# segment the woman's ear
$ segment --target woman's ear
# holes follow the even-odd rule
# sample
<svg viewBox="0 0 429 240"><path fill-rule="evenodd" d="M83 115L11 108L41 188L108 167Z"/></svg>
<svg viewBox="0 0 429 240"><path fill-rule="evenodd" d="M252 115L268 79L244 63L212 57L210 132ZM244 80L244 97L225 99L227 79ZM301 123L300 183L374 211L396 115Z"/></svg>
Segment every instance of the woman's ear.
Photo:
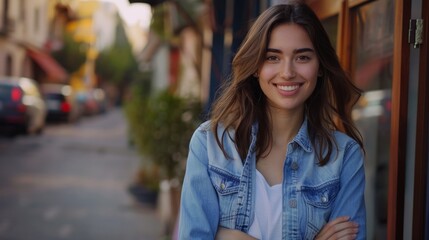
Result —
<svg viewBox="0 0 429 240"><path fill-rule="evenodd" d="M252 75L256 78L260 77L258 76L260 75L256 72Z"/></svg>

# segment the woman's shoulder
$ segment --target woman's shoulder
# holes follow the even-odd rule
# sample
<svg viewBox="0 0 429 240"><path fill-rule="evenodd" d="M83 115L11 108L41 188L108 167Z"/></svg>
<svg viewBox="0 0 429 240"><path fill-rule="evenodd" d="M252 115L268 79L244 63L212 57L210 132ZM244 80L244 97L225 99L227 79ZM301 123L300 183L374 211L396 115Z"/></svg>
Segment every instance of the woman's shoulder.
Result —
<svg viewBox="0 0 429 240"><path fill-rule="evenodd" d="M199 127L195 130L197 131L200 131L205 132L210 131L211 127L211 120L207 120L203 122L198 126Z"/></svg>
<svg viewBox="0 0 429 240"><path fill-rule="evenodd" d="M214 166L221 169L227 169L226 165L230 164L229 158L234 159L239 159L240 165L241 163L240 157L236 149L234 140L233 139L234 135L232 130L225 131L225 126L219 123L216 127L213 126L211 121L205 121L199 125L199 126L195 131L190 143L190 147L194 149L202 149L208 153L208 159L209 165ZM216 128L217 136L214 132ZM221 149L220 143L223 147Z"/></svg>
<svg viewBox="0 0 429 240"><path fill-rule="evenodd" d="M222 124L218 124L214 129L213 122L210 120L206 120L199 125L194 132L191 140L192 142L192 139L199 139L199 141L203 141L207 144L217 142L216 139L223 136L224 131L225 129ZM216 128L217 134L215 134L215 130ZM228 133L229 136L232 133Z"/></svg>
<svg viewBox="0 0 429 240"><path fill-rule="evenodd" d="M196 132L198 132L206 134L213 134L214 129L213 125L214 123L210 120L206 120L199 125L195 131ZM222 123L218 123L216 127L216 132L217 130L218 134L225 131L225 128L223 124Z"/></svg>
<svg viewBox="0 0 429 240"><path fill-rule="evenodd" d="M339 148L343 149L347 149L352 147L355 146L359 147L359 145L357 141L348 135L343 132L336 130L337 131L333 131L333 136Z"/></svg>

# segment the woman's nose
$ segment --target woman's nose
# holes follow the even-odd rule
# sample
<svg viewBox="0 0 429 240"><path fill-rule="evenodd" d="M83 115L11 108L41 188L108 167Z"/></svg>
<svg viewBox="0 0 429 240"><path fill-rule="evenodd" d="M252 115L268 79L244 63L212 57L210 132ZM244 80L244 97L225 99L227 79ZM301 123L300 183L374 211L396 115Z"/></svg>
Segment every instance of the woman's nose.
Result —
<svg viewBox="0 0 429 240"><path fill-rule="evenodd" d="M296 76L295 70L292 62L285 62L282 67L281 72L281 77L285 78L286 79L290 79Z"/></svg>

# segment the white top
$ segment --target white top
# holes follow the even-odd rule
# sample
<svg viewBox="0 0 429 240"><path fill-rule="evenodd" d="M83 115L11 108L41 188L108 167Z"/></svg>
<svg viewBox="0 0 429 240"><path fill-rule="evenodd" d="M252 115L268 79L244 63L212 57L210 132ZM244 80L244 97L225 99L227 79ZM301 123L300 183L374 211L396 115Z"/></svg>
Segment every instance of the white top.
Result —
<svg viewBox="0 0 429 240"><path fill-rule="evenodd" d="M248 234L258 239L263 240L278 239L282 239L282 184L278 184L271 186L269 185L262 174L256 169L256 179L255 214L254 220L249 229Z"/></svg>

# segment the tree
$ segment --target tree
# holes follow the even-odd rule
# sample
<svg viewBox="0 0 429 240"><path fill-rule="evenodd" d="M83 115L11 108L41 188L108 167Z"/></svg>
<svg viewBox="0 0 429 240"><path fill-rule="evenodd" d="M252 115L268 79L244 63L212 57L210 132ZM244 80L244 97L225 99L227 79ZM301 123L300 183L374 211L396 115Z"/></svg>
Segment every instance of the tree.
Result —
<svg viewBox="0 0 429 240"><path fill-rule="evenodd" d="M72 73L78 70L85 63L88 46L85 42L79 42L75 41L71 33L65 31L63 38L63 47L60 49L52 52L52 56L59 62L61 66L65 68L68 72Z"/></svg>
<svg viewBox="0 0 429 240"><path fill-rule="evenodd" d="M116 27L116 36L114 44L110 47L100 52L95 62L95 72L102 81L106 81L112 83L117 86L121 86L127 83L133 79L131 79L138 71L138 65L136 60L132 52L132 48L129 42L127 37L123 26L119 20L119 23Z"/></svg>

